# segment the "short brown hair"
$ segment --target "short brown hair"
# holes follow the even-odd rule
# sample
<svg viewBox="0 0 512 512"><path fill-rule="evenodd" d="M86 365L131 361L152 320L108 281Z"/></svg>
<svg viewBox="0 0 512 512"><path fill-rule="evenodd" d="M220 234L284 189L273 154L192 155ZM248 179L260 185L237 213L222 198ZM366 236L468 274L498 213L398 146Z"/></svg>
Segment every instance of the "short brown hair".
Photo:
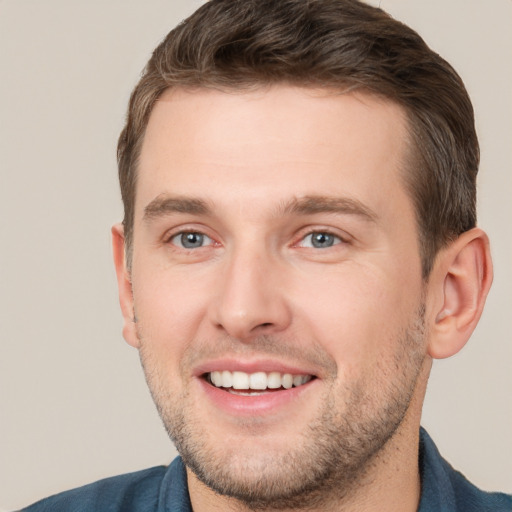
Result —
<svg viewBox="0 0 512 512"><path fill-rule="evenodd" d="M118 149L119 178L125 211L124 226L128 254L132 244L137 167L145 131L153 106L165 89L177 87L211 87L228 90L283 83L308 87L322 87L339 89L358 88L386 98L400 105L405 111L409 122L411 146L404 181L415 206L418 227L423 276L427 278L438 250L476 224L476 177L480 160L472 106L462 80L449 64L429 48L418 34L383 11L356 0L210 0L168 34L154 52L131 96L126 124L119 138Z"/></svg>

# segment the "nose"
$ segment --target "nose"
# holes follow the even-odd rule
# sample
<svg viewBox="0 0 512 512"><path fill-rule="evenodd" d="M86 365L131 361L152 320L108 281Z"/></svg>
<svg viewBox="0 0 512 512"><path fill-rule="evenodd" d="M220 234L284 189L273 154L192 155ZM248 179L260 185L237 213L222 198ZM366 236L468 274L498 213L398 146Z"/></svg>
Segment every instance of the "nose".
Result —
<svg viewBox="0 0 512 512"><path fill-rule="evenodd" d="M210 311L210 317L216 329L222 330L229 335L237 340L247 342L256 337L265 334L271 334L283 331L290 325L292 317L285 290L283 270L271 255L266 254L264 250L258 251L245 250L234 253L224 262L224 266L217 279L218 293L214 295Z"/></svg>

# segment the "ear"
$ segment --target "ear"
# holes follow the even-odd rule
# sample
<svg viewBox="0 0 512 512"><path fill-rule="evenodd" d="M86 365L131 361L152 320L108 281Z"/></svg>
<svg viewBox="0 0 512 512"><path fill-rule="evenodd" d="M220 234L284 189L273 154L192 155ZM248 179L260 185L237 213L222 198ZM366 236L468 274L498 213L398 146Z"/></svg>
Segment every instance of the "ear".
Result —
<svg viewBox="0 0 512 512"><path fill-rule="evenodd" d="M482 313L486 298L492 282L492 263L488 237L480 228L474 228L464 233L456 240L438 254L429 281L429 290L434 298L430 326L428 352L434 358L445 358L453 355L463 348L476 326Z"/></svg>
<svg viewBox="0 0 512 512"><path fill-rule="evenodd" d="M137 335L131 279L130 273L126 264L124 230L122 224L117 224L112 227L111 234L112 232L113 255L117 278L120 304L124 321L123 328L123 336L127 342L135 348L139 348L139 340Z"/></svg>

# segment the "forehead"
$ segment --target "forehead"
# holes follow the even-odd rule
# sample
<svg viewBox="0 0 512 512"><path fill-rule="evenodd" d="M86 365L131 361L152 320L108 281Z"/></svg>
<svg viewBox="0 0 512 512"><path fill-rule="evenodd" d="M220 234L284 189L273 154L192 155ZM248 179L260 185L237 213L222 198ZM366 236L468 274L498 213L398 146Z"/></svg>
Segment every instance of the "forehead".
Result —
<svg viewBox="0 0 512 512"><path fill-rule="evenodd" d="M203 198L220 206L228 201L264 207L280 201L312 195L341 195L369 204L369 208L386 209L389 204L407 201L400 176L407 145L407 125L403 110L393 103L361 92L340 93L322 89L310 89L287 86L278 86L247 92L225 92L210 90L170 90L165 92L155 106L149 120L140 158L136 206L136 218L142 215L144 207L161 194L183 195Z"/></svg>

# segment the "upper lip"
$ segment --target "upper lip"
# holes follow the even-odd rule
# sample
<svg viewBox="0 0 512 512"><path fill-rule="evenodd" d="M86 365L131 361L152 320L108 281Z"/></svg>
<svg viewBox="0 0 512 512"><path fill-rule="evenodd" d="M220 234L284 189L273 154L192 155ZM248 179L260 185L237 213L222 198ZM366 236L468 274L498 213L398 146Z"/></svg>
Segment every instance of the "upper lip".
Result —
<svg viewBox="0 0 512 512"><path fill-rule="evenodd" d="M220 371L227 370L233 372L238 371L250 374L258 372L278 372L282 374L303 375L309 375L316 376L315 370L307 366L291 364L273 359L246 360L230 358L220 358L222 359L210 360L200 364L194 368L193 372L194 376L199 377L214 371Z"/></svg>

